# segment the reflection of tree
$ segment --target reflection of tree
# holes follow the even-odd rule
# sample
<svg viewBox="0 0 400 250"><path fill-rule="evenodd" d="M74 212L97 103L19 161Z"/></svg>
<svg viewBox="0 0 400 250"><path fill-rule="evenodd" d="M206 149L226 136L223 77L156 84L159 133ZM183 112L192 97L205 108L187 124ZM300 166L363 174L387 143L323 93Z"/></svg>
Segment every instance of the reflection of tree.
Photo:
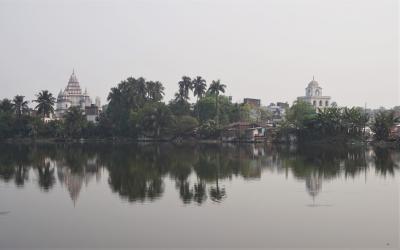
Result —
<svg viewBox="0 0 400 250"><path fill-rule="evenodd" d="M277 171L277 173L292 173L295 178L304 181L307 191L312 197L316 197L321 191L323 181L335 178L353 178L365 173L370 167L384 176L393 175L399 167L400 153L392 149L364 147L328 146L300 146L296 148L247 144L243 145L226 144L198 145L185 144L181 145L163 144L130 145L82 144L38 145L32 146L26 145L0 145L0 182L10 182L14 181L15 185L23 187L28 180L37 180L39 187L44 191L51 190L56 184L55 172L57 173L59 183L66 186L71 198L75 203L82 188L94 178L98 179L100 175L100 165L108 170L108 182L112 191L118 193L120 197L132 202L154 201L163 195L165 178L170 178L175 184L176 189L182 202L186 204L192 203L201 204L205 203L209 197L211 201L220 202L227 198L227 191L224 186L224 181L229 180L234 177L240 177L246 180L257 180L261 178L263 171ZM29 173L35 173L37 178L29 178Z"/></svg>
<svg viewBox="0 0 400 250"><path fill-rule="evenodd" d="M386 148L376 147L375 149L374 147L375 157L375 168L376 172L377 172L384 176L388 175L394 176L395 172L395 169L399 169L399 162L395 162L393 159L395 153L391 150Z"/></svg>
<svg viewBox="0 0 400 250"><path fill-rule="evenodd" d="M53 187L53 184L54 186L56 180L54 174L54 168L51 168L50 166L50 162L46 162L44 165L37 168L38 172L39 186L43 188L46 191Z"/></svg>
<svg viewBox="0 0 400 250"><path fill-rule="evenodd" d="M197 204L201 204L206 201L207 197L206 185L203 181L199 180L198 183L194 184L194 192L193 199Z"/></svg>
<svg viewBox="0 0 400 250"><path fill-rule="evenodd" d="M132 202L135 201L140 201L153 200L160 197L164 191L164 184L162 179L162 175L164 164L153 164L158 161L154 157L158 155L153 151L149 155L149 151L144 151L128 148L119 148L118 151L111 152L111 155L102 155L103 160L106 164L109 174L109 178L108 182L113 191L118 192L120 196L127 199Z"/></svg>
<svg viewBox="0 0 400 250"><path fill-rule="evenodd" d="M17 165L16 167L15 174L15 184L18 186L23 186L28 179L29 179L28 174L28 167L26 166L21 165Z"/></svg>

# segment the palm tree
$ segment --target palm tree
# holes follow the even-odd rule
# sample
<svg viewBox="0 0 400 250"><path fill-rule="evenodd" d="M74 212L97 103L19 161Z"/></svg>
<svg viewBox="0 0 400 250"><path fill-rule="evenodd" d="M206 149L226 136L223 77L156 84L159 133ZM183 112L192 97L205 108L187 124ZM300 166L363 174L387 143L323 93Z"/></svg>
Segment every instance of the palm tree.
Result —
<svg viewBox="0 0 400 250"><path fill-rule="evenodd" d="M19 118L20 118L22 114L27 112L28 110L28 101L25 101L24 98L26 97L19 95L18 95L14 97L13 102L13 106L16 113L18 117Z"/></svg>
<svg viewBox="0 0 400 250"><path fill-rule="evenodd" d="M201 77L202 76L198 76L192 81L194 97L195 96L197 96L197 115L198 121L200 121L199 104L199 99L202 98L206 91L207 86L206 84L206 80Z"/></svg>
<svg viewBox="0 0 400 250"><path fill-rule="evenodd" d="M36 94L37 99L33 101L39 104L34 108L38 110L38 114L39 113L43 115L43 121L47 115L47 117L54 113L54 106L56 99L51 93L46 90L43 90L37 94L37 96Z"/></svg>
<svg viewBox="0 0 400 250"><path fill-rule="evenodd" d="M218 107L219 97L220 92L225 93L226 84L221 84L220 80L216 80L218 81L212 81L211 85L209 87L208 92L211 94L215 95L216 99L216 106L217 122L217 126L219 129L219 111Z"/></svg>
<svg viewBox="0 0 400 250"><path fill-rule="evenodd" d="M146 83L146 85L147 95L150 100L155 101L161 101L164 95L164 88L162 84L158 81L155 82L151 81L150 81Z"/></svg>
<svg viewBox="0 0 400 250"><path fill-rule="evenodd" d="M179 86L179 94L181 97L181 99L188 100L189 100L189 91L193 89L193 85L190 77L186 76L183 76L181 81L178 82Z"/></svg>

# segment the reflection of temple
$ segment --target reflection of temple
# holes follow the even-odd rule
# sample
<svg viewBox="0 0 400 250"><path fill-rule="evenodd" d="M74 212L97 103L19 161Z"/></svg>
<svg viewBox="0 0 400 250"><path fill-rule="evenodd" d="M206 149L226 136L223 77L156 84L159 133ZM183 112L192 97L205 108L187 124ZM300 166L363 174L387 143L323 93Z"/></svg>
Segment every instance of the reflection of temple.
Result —
<svg viewBox="0 0 400 250"><path fill-rule="evenodd" d="M312 173L312 174L306 177L306 189L309 194L313 197L313 199L318 195L322 188L322 177L316 173Z"/></svg>
<svg viewBox="0 0 400 250"><path fill-rule="evenodd" d="M97 182L101 179L101 173L98 166L95 157L94 159L88 160L85 166L81 170L77 172L73 172L70 167L64 166L58 166L57 171L58 178L61 184L65 184L67 188L71 198L75 206L80 192L82 188L83 182L87 186L90 181L95 177Z"/></svg>

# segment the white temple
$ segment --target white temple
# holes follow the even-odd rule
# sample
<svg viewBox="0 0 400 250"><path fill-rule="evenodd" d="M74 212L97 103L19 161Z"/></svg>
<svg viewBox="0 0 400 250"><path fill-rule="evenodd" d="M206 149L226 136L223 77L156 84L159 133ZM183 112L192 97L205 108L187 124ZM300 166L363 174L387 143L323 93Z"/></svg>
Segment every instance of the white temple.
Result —
<svg viewBox="0 0 400 250"><path fill-rule="evenodd" d="M301 97L298 97L298 100L301 100L309 103L314 106L317 111L322 110L331 105L331 97L329 96L323 96L322 93L322 88L320 87L318 82L313 78L313 79L308 85L306 89L306 95Z"/></svg>
<svg viewBox="0 0 400 250"><path fill-rule="evenodd" d="M67 111L71 107L80 107L84 111L87 116L88 120L94 121L94 123L100 109L100 100L97 96L96 103L92 103L92 99L88 96L87 89L82 95L82 91L80 87L79 82L75 74L74 69L70 77L67 85L65 89L60 91L58 95L55 113L57 118L62 118Z"/></svg>

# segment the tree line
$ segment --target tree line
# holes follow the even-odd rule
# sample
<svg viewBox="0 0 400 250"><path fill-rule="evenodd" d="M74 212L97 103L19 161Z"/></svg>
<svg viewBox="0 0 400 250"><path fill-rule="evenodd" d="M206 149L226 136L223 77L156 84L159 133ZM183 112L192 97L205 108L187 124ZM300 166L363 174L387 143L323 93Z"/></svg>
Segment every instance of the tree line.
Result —
<svg viewBox="0 0 400 250"><path fill-rule="evenodd" d="M48 90L42 90L36 95L36 99L31 102L35 104L34 110L30 109L24 96L18 95L11 100L7 99L0 100L0 139L15 138L58 138L62 139L75 138L152 138L164 140L189 136L206 139L219 139L222 127L234 122L251 122L266 123L272 116L268 111L258 108L256 113L260 115L256 119L251 115L255 108L243 103L233 103L230 98L224 95L227 86L219 80L214 80L208 86L206 80L200 76L194 77L183 76L177 84L178 89L173 98L167 104L163 101L165 88L160 81L148 81L142 77L136 78L130 77L111 88L107 98L107 102L95 123L87 121L83 110L78 107L70 107L62 119L45 119L54 115L56 99ZM318 111L309 103L298 101L286 110L286 117L279 125L279 135L283 137L294 134L299 140L317 140L326 139L347 140L352 139L359 140L365 138L366 128L371 127L376 140L388 140L390 128L399 121L394 114L394 110L383 110L377 113L373 119L361 108L352 108L332 106ZM191 103L191 94L195 97L195 101Z"/></svg>
<svg viewBox="0 0 400 250"><path fill-rule="evenodd" d="M108 104L104 106L96 123L87 121L83 110L78 107L70 107L62 119L55 119L48 121L48 117L54 115L56 98L48 90L43 90L36 95L36 99L31 102L37 104L32 111L28 106L29 102L21 95L15 96L13 100L6 99L0 100L0 139L13 138L92 138L121 137L138 138L142 137L163 138L171 138L190 135L195 131L203 138L217 138L222 126L237 121L251 121L250 114L250 107L245 104L232 103L230 99L224 95L227 86L219 80L212 81L208 86L206 80L200 76L193 78L184 75L178 83L178 89L173 99L167 103L163 102L165 89L162 83L158 81L148 81L141 77L137 78L131 77L127 78L111 89L107 97ZM191 92L197 100L193 103L189 102Z"/></svg>
<svg viewBox="0 0 400 250"><path fill-rule="evenodd" d="M365 139L369 134L373 134L374 140L390 140L390 130L396 123L400 122L399 117L396 117L394 109L388 110L381 109L372 116L364 109L360 107L339 107L335 105L318 111L309 103L302 101L297 101L288 109L285 121L281 124L282 126L280 131L282 135L294 134L300 141L317 140L334 140L338 141L359 140Z"/></svg>

